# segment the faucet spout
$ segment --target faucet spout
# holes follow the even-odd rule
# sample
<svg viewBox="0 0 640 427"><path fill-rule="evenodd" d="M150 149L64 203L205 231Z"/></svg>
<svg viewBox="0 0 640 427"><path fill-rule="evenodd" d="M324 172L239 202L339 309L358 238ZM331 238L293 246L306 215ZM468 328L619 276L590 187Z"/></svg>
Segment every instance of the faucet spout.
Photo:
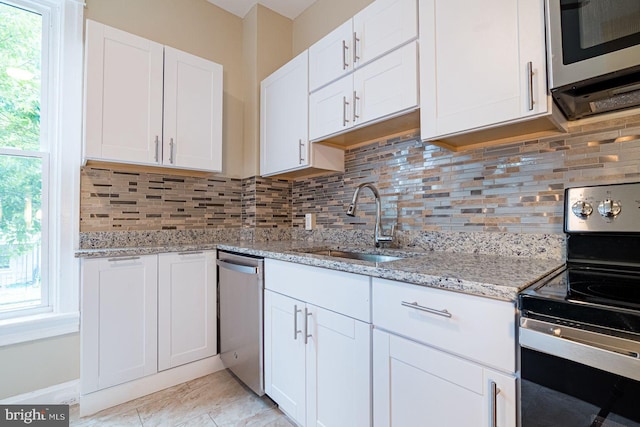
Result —
<svg viewBox="0 0 640 427"><path fill-rule="evenodd" d="M379 192L373 183L368 182L359 185L356 189L353 195L352 200L347 210L346 214L353 217L356 213L356 208L361 189L368 188L373 193L376 205L376 219L374 231L374 243L376 247L380 247L380 242L391 242L393 239L393 226L391 231L391 235L384 235L381 223L381 201Z"/></svg>

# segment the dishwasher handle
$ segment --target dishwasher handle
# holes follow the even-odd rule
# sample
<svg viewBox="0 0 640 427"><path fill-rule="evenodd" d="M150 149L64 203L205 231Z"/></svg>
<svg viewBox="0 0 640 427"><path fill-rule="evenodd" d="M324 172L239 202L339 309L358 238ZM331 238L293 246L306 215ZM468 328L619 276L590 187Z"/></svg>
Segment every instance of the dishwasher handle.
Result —
<svg viewBox="0 0 640 427"><path fill-rule="evenodd" d="M227 261L217 260L217 265L223 268L233 271L246 274L259 275L259 267L245 265L233 263Z"/></svg>

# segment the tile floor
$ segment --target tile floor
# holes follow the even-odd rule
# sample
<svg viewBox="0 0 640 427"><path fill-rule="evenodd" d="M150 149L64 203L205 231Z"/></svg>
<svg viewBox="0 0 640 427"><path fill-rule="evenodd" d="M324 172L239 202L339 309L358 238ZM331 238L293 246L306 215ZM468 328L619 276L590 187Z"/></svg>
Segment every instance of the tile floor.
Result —
<svg viewBox="0 0 640 427"><path fill-rule="evenodd" d="M144 427L155 426L182 427L232 427L240 426L263 427L290 427L295 426L275 405L268 397L258 397L243 385L227 371L223 370L210 375L145 396L87 417L79 418L79 409L77 405L70 408L70 426L76 427L103 426L126 427L133 426Z"/></svg>

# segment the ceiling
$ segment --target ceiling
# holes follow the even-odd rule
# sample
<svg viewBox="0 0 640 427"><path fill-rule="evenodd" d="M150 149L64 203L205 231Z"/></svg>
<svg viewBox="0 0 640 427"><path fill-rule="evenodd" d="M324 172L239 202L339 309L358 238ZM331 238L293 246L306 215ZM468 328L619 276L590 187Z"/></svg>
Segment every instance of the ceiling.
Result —
<svg viewBox="0 0 640 427"><path fill-rule="evenodd" d="M221 8L242 18L244 18L251 8L258 3L290 19L294 19L302 12L312 4L316 0L207 0L211 3Z"/></svg>

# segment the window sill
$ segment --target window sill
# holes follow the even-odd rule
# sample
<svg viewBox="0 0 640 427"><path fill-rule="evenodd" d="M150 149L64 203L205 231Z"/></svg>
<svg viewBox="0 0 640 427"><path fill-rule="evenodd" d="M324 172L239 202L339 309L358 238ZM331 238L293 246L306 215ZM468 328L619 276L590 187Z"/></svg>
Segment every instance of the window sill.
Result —
<svg viewBox="0 0 640 427"><path fill-rule="evenodd" d="M19 318L9 319L0 321L0 347L15 344L63 335L79 331L79 312L73 312L69 313L49 313Z"/></svg>

